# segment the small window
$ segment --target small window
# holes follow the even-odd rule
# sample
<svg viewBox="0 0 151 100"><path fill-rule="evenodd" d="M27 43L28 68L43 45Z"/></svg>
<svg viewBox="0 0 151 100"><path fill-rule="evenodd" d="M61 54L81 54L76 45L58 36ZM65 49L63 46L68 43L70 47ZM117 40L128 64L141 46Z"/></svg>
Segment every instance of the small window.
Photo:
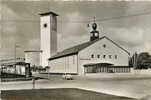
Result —
<svg viewBox="0 0 151 100"><path fill-rule="evenodd" d="M97 58L100 58L100 55L97 55Z"/></svg>
<svg viewBox="0 0 151 100"><path fill-rule="evenodd" d="M113 58L112 57L112 55L109 55L109 59Z"/></svg>
<svg viewBox="0 0 151 100"><path fill-rule="evenodd" d="M104 60L106 56L107 55L103 55Z"/></svg>
<svg viewBox="0 0 151 100"><path fill-rule="evenodd" d="M106 46L107 45L103 44L103 47L106 48Z"/></svg>
<svg viewBox="0 0 151 100"><path fill-rule="evenodd" d="M91 58L94 58L94 55L92 53Z"/></svg>
<svg viewBox="0 0 151 100"><path fill-rule="evenodd" d="M115 55L115 59L117 59L117 55Z"/></svg>
<svg viewBox="0 0 151 100"><path fill-rule="evenodd" d="M43 26L44 26L45 29L47 26L46 22Z"/></svg>

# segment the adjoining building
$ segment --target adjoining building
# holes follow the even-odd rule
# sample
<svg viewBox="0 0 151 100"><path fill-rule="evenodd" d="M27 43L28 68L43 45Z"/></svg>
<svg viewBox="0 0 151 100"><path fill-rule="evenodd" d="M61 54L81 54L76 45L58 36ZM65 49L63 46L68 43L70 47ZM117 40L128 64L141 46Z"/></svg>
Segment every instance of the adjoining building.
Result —
<svg viewBox="0 0 151 100"><path fill-rule="evenodd" d="M27 77L31 77L30 63L25 63L23 58L18 58L14 61L16 62L12 61L15 59L11 59L5 60L7 59L3 60L3 62L1 64L1 73L4 73L18 75L22 75Z"/></svg>
<svg viewBox="0 0 151 100"><path fill-rule="evenodd" d="M90 33L90 41L80 44L57 53L57 17L55 16L59 16L56 13L52 12L48 12L48 13L39 14L41 15L40 27L41 25L41 48L42 52L40 57L41 65L44 66L50 66L50 73L70 73L74 74L83 75L87 73L94 73L113 72L130 72L130 68L128 63L129 61L130 53L107 36L99 37L99 32L97 29L97 24L94 22L92 25L92 29L93 29Z"/></svg>

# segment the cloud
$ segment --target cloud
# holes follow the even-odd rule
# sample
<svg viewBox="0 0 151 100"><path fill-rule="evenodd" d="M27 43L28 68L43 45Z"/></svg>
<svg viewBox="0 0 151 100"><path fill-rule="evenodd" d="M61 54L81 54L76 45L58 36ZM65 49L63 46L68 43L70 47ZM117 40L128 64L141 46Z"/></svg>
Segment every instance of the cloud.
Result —
<svg viewBox="0 0 151 100"><path fill-rule="evenodd" d="M151 48L150 43L151 45L151 38L150 40L151 34L150 35L151 31L149 28L145 28L144 30L144 28L136 27L132 27L130 28L111 28L107 31L109 32L107 35L117 42L119 44L129 49L131 53L132 52L136 52L134 51L141 52L145 52L143 51L150 52L151 54ZM113 35L108 35L110 34L111 34Z"/></svg>
<svg viewBox="0 0 151 100"><path fill-rule="evenodd" d="M120 42L122 42L122 44L126 44L130 46L131 47L142 45L144 41L143 42L143 38L144 30L142 29L137 28L133 27L134 28L125 29L127 28L110 28L110 33L107 33L110 34L111 32L112 36L111 34L112 38L113 38Z"/></svg>
<svg viewBox="0 0 151 100"><path fill-rule="evenodd" d="M17 28L16 27L16 23L14 22L9 21L12 20L13 20L17 18L18 16L14 11L4 4L2 5L1 18L1 31L2 43L1 41L2 45L2 48L9 47L11 48L13 46L11 45L15 43L15 37Z"/></svg>
<svg viewBox="0 0 151 100"><path fill-rule="evenodd" d="M11 21L18 19L19 17L19 15L5 3L2 3L1 6L2 6L1 9L1 18L4 20L9 21L13 20Z"/></svg>
<svg viewBox="0 0 151 100"><path fill-rule="evenodd" d="M10 20L20 20L18 21L14 21L3 23L3 36L2 36L4 44L11 51L8 51L13 53L13 48L12 46L16 41L25 46L24 50L25 49L34 49L39 48L40 29L39 28L39 18L38 14L41 12L45 12L49 10L55 11L59 14L58 19L58 46L59 50L61 50L86 41L89 41L89 33L91 30L91 26L88 30L87 25L89 23L79 23L82 21L92 20L94 15L97 19L110 18L118 16L127 15L137 13L145 12L149 12L151 8L151 3L145 2L140 3L134 2L136 3L130 2L87 2L52 2L46 1L48 2L42 2L44 1L39 2L33 1L35 2L15 2L7 2L3 3L3 18ZM100 31L100 36L104 32L108 36L112 38L116 42L124 47L129 48L132 50L145 51L145 50L149 51L151 47L150 46L151 41L150 37L151 29L150 30L151 25L150 21L151 15L142 15L144 16L124 18L113 20L101 22L97 22L98 26L98 30ZM7 55L8 50L3 50L4 53L5 51Z"/></svg>
<svg viewBox="0 0 151 100"><path fill-rule="evenodd" d="M30 50L40 50L39 46L40 48L40 42L39 38L35 38L30 40L27 42L27 43L26 47L23 49Z"/></svg>
<svg viewBox="0 0 151 100"><path fill-rule="evenodd" d="M79 12L75 11L76 12L67 13L65 16L65 22L61 29L61 33L59 33L58 38L58 47L59 51L63 50L63 49L71 47L71 46L79 44L86 41L89 41L89 34L90 30L91 29L87 28L87 24L85 23L81 23L81 21L83 21L85 17L80 14Z"/></svg>
<svg viewBox="0 0 151 100"><path fill-rule="evenodd" d="M71 37L63 38L59 39L58 48L59 46L58 51L61 51L70 47L80 44L84 42L89 41L89 36L85 35L80 36L82 37L78 36Z"/></svg>
<svg viewBox="0 0 151 100"><path fill-rule="evenodd" d="M20 56L24 56L24 49L26 50L31 49L29 50L37 48L39 49L39 41L38 43L39 37L39 22L34 23L31 21L25 21L23 20L31 17L35 18L36 19L38 17L33 17L35 15L31 16L28 12L29 10L26 11L25 9L21 9L21 8L16 10L15 6L13 5L14 4L9 2L7 3L3 3L2 6L3 9L1 14L2 14L1 32L2 42L1 41L2 45L1 55L9 56L11 57L13 55L14 51L14 47L15 43L19 43L17 44L25 46L21 48L18 53ZM23 10L24 10L24 12L23 14L19 12L22 11L23 13ZM25 6L25 8L29 8L27 7ZM13 6L11 6L12 4Z"/></svg>
<svg viewBox="0 0 151 100"><path fill-rule="evenodd" d="M70 37L70 36L74 37L72 36L85 35L83 34L87 32L84 30L84 26L87 26L80 22L84 20L84 17L79 14L81 13L77 12L73 12L71 13L67 13L65 17L66 19L65 20L65 24L63 26L63 31L62 29L63 37L67 38L66 37L66 36Z"/></svg>

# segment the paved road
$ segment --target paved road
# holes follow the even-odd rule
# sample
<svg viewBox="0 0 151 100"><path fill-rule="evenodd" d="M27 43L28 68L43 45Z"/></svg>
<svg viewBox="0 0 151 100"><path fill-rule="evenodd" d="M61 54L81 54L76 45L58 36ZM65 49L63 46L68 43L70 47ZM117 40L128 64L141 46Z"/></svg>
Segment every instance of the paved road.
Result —
<svg viewBox="0 0 151 100"><path fill-rule="evenodd" d="M129 77L132 75L121 75L123 77L118 77L119 75L106 75L100 74L102 75L94 75L82 77L75 77L75 80L64 80L60 77L62 76L51 76L50 74L49 80L44 79L42 80L37 80L36 83L35 88L39 89L40 88L77 88L89 90L106 93L115 95L131 97L135 98L139 98L143 97L147 95L151 95L151 80L149 76L136 75L138 76L136 77ZM34 86L32 86L32 81L26 81L24 82L15 82L1 83L0 88L0 89L4 90L23 89L30 89ZM103 77L104 75L104 79Z"/></svg>

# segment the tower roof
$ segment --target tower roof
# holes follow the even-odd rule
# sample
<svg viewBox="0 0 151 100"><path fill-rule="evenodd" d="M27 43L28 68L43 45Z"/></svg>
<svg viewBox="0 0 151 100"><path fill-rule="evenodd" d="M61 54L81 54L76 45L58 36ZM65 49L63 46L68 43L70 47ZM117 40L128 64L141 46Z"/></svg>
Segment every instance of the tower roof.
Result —
<svg viewBox="0 0 151 100"><path fill-rule="evenodd" d="M30 52L42 52L42 50L28 50L24 51L25 53Z"/></svg>
<svg viewBox="0 0 151 100"><path fill-rule="evenodd" d="M51 15L59 16L59 15L51 11L49 12L41 13L38 15L45 16L50 15L53 14Z"/></svg>

